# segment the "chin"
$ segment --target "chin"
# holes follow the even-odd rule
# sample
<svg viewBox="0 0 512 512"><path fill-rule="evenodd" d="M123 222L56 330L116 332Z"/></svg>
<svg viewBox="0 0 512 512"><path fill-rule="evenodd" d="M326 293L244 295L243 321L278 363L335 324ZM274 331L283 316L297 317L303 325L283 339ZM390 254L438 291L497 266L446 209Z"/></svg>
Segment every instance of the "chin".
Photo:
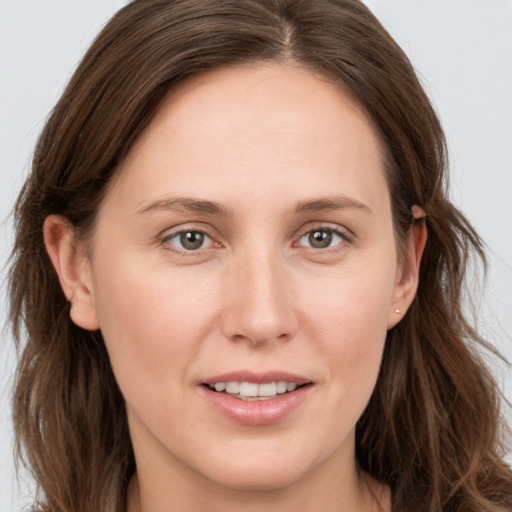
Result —
<svg viewBox="0 0 512 512"><path fill-rule="evenodd" d="M232 472L224 472L220 478L215 478L215 482L223 487L229 488L236 491L243 492L275 492L291 486L301 479L301 474L283 471L278 474L274 471L270 470L266 474L262 474L261 471L256 471L251 468L246 468L242 470L236 470Z"/></svg>
<svg viewBox="0 0 512 512"><path fill-rule="evenodd" d="M223 487L238 491L249 492L276 491L291 486L302 479L304 474L308 472L307 467L303 467L304 457L287 457L282 454L278 457L273 453L266 454L261 452L252 456L243 452L236 458L232 456L226 459L208 462L203 460L202 468L198 468L209 480Z"/></svg>

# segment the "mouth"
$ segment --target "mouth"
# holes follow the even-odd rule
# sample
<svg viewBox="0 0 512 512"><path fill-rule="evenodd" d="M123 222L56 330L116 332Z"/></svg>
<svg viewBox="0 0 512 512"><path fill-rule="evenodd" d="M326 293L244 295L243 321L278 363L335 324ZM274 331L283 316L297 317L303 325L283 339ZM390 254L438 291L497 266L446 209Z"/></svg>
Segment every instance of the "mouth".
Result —
<svg viewBox="0 0 512 512"><path fill-rule="evenodd" d="M277 424L289 417L293 417L294 411L300 410L302 404L307 403L315 383L305 378L288 373L271 371L260 373L256 373L248 371L231 372L208 379L200 383L199 389L206 400L216 411L229 420L245 426L260 426Z"/></svg>
<svg viewBox="0 0 512 512"><path fill-rule="evenodd" d="M216 393L227 395L233 398L246 401L260 401L271 400L276 398L293 392L298 389L312 385L311 382L298 383L293 381L279 380L264 382L240 381L230 380L226 381L218 381L214 383L204 383L203 386Z"/></svg>

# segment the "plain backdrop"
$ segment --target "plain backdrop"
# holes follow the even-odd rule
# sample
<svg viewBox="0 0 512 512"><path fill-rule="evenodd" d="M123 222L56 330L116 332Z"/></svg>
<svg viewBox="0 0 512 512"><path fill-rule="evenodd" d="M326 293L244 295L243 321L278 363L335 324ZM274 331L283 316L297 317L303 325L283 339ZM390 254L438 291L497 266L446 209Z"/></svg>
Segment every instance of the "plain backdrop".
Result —
<svg viewBox="0 0 512 512"><path fill-rule="evenodd" d="M439 113L447 134L451 159L451 181L452 199L470 219L488 245L490 265L487 290L475 297L482 304L477 316L479 329L512 361L512 94L512 0L366 0L369 6L384 24L410 57ZM13 202L28 171L31 152L45 119L91 40L114 12L127 2L120 0L0 0L0 220L0 258L3 280L5 276L5 263L13 240L9 216ZM12 438L9 401L14 369L14 354L10 332L5 330L0 345L0 512L20 511L31 503L32 493L30 481L25 475L18 486L12 454ZM493 364L493 370L508 399L512 401L512 371L504 365ZM0 295L0 323L6 320L5 286Z"/></svg>

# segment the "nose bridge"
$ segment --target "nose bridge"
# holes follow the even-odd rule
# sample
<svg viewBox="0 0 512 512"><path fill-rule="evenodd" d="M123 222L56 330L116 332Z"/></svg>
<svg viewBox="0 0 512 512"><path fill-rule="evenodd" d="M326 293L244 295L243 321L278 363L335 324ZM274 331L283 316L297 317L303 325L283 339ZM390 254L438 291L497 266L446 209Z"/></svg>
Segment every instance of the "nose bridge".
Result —
<svg viewBox="0 0 512 512"><path fill-rule="evenodd" d="M290 338L296 330L297 322L292 301L291 284L285 263L278 251L272 248L259 246L259 248L247 249L234 263L231 269L229 282L226 291L228 295L224 313L223 326L226 335L233 339L247 339L256 344L273 340Z"/></svg>

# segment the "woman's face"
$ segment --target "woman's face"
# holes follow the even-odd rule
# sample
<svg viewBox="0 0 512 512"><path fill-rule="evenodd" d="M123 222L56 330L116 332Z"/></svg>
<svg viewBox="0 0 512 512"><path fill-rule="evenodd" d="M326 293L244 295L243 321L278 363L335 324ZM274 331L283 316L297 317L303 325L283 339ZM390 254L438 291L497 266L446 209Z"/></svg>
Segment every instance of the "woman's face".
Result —
<svg viewBox="0 0 512 512"><path fill-rule="evenodd" d="M126 406L139 474L152 471L171 479L189 478L234 489L272 490L335 471L338 478L351 478L355 470L354 427L368 402L378 375L387 329L397 323L410 301L410 275L398 262L389 197L378 141L371 124L358 105L337 87L303 69L275 65L259 66L222 70L191 79L171 94L127 157L104 200L93 237L90 264L83 267L74 318L78 324L101 329Z"/></svg>

